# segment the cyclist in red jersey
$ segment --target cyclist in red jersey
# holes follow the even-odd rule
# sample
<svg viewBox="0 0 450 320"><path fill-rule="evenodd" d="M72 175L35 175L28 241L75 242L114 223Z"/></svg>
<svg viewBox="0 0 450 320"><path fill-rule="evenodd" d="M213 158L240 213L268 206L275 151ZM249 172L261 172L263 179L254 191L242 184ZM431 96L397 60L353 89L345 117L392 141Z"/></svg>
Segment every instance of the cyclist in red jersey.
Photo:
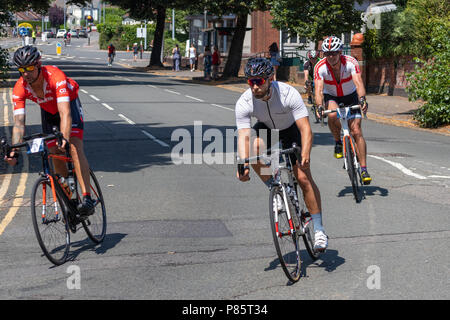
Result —
<svg viewBox="0 0 450 320"><path fill-rule="evenodd" d="M358 62L353 57L342 54L342 43L340 39L334 36L326 38L323 42L322 49L325 57L314 67L315 95L317 105L333 110L337 109L339 104L342 103L347 106L360 104L363 112L367 112L368 106L365 95L366 93ZM372 179L367 170L366 158L367 150L366 142L363 136L361 126L361 114L360 110L353 110L350 115L349 126L351 133L355 140L359 155L361 166L361 176L364 184L367 185L371 183ZM335 140L335 149L334 156L337 158L342 158L341 124L336 114L330 114L328 124L331 132Z"/></svg>
<svg viewBox="0 0 450 320"><path fill-rule="evenodd" d="M25 130L25 100L31 100L40 105L43 133L52 133L52 127L56 126L70 143L70 150L74 164L75 172L79 180L83 195L83 201L78 208L82 216L93 214L95 210L93 201L90 196L90 184L89 165L83 149L83 116L81 104L78 97L78 85L74 80L69 78L59 69L55 66L42 66L41 55L37 48L32 46L25 46L17 50L14 54L13 61L18 68L21 76L13 88L14 122L12 133L12 144L22 143ZM65 139L60 146L55 140L47 142L51 153L64 153L66 143ZM65 162L53 160L55 172L65 177L67 176L67 168ZM18 150L13 150L5 160L11 165L15 165L17 161Z"/></svg>
<svg viewBox="0 0 450 320"><path fill-rule="evenodd" d="M112 66L113 61L116 53L116 50L113 44L111 43L108 47L108 66Z"/></svg>

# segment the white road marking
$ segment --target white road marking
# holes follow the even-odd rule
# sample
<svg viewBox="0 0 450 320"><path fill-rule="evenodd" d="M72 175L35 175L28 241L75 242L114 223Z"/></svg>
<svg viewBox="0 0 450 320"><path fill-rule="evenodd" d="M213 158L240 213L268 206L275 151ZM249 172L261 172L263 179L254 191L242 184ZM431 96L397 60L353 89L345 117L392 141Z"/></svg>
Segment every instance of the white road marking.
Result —
<svg viewBox="0 0 450 320"><path fill-rule="evenodd" d="M123 77L125 78L122 79L129 81L134 81L128 78Z"/></svg>
<svg viewBox="0 0 450 320"><path fill-rule="evenodd" d="M417 174L408 169L402 165L402 164L385 159L384 158L372 155L368 155L368 156L385 162L391 165L400 170L405 174L416 178L419 179L423 180L427 179L427 177Z"/></svg>
<svg viewBox="0 0 450 320"><path fill-rule="evenodd" d="M82 89L79 90L86 94L88 94L88 92L86 90Z"/></svg>
<svg viewBox="0 0 450 320"><path fill-rule="evenodd" d="M427 177L430 178L435 178L446 179L450 179L450 176L445 176L435 175L431 175Z"/></svg>
<svg viewBox="0 0 450 320"><path fill-rule="evenodd" d="M200 102L204 102L204 100L197 98L187 95L184 96L186 97Z"/></svg>
<svg viewBox="0 0 450 320"><path fill-rule="evenodd" d="M102 103L103 106L108 109L112 111L115 110L107 104L106 103Z"/></svg>
<svg viewBox="0 0 450 320"><path fill-rule="evenodd" d="M236 110L230 108L215 104L210 104L213 106L224 109L231 111L235 112L234 111Z"/></svg>
<svg viewBox="0 0 450 320"><path fill-rule="evenodd" d="M144 134L152 140L156 142L162 146L165 147L170 147L169 145L162 141L158 139L146 131L145 130L141 130Z"/></svg>
<svg viewBox="0 0 450 320"><path fill-rule="evenodd" d="M130 124L135 125L136 123L129 119L125 116L122 114L118 114L119 118L120 117Z"/></svg>
<svg viewBox="0 0 450 320"><path fill-rule="evenodd" d="M165 89L165 91L171 93L179 95L181 94L178 92L177 92L167 89Z"/></svg>
<svg viewBox="0 0 450 320"><path fill-rule="evenodd" d="M99 99L93 95L90 95L91 98L97 101L100 101L100 99Z"/></svg>

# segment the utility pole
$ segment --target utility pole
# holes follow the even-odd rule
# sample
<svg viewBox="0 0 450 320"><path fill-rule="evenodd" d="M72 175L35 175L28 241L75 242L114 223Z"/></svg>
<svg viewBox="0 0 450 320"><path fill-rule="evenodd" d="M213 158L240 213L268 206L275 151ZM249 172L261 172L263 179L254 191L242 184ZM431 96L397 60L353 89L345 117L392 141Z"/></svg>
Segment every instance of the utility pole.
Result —
<svg viewBox="0 0 450 320"><path fill-rule="evenodd" d="M64 29L66 29L66 0L64 0Z"/></svg>
<svg viewBox="0 0 450 320"><path fill-rule="evenodd" d="M172 39L175 40L175 11L176 10L172 9Z"/></svg>

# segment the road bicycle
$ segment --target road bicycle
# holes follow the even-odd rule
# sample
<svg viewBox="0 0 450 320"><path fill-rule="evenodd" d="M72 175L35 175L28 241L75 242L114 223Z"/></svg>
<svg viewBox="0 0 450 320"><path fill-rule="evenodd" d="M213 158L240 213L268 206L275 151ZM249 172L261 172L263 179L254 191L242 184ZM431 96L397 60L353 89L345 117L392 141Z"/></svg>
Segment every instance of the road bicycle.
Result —
<svg viewBox="0 0 450 320"><path fill-rule="evenodd" d="M310 109L312 114L314 115L315 123L319 123L321 119L318 113L318 107L315 101L315 97L314 82L308 80L306 87L307 87L307 93L309 93L311 94L312 104L311 109Z"/></svg>
<svg viewBox="0 0 450 320"><path fill-rule="evenodd" d="M301 189L293 172L293 167L289 155L294 153L299 163L301 158L300 153L301 149L294 143L291 148L282 150L272 150L269 155L261 155L244 159L242 163L238 163L239 174L243 176L245 168L243 163L250 163L253 161L263 161L266 165L271 166L273 181L270 187L269 202L269 212L272 235L278 258L284 272L289 280L293 282L297 282L301 275L300 236L302 238L308 253L313 260L318 259L320 252L314 250L314 227L312 218L306 207Z"/></svg>
<svg viewBox="0 0 450 320"><path fill-rule="evenodd" d="M76 233L82 226L90 239L96 244L101 243L104 239L106 232L106 211L105 204L100 186L94 172L90 169L90 178L91 196L94 202L95 212L87 217L80 217L77 207L82 201L81 197L82 193L74 169L68 141L66 145L65 156L49 153L46 141L57 139L60 146L63 139L62 133L54 129L54 134L46 134L38 133L22 138L25 142L13 145L9 145L3 137L0 142L3 154L8 156L12 149L27 148L29 154L39 153L42 159L43 171L39 173L39 177L34 184L31 195L31 213L34 230L39 244L45 256L55 265L61 265L67 260L70 246L70 232ZM55 173L50 164L49 158L66 162L68 170L68 176L64 178Z"/></svg>
<svg viewBox="0 0 450 320"><path fill-rule="evenodd" d="M323 126L323 117L331 113L337 113L341 124L343 139L342 137L343 144L344 164L344 168L348 173L352 186L352 190L356 203L360 203L363 197L362 190L363 184L361 174L361 168L358 157L358 153L355 142L352 136L351 136L348 124L349 119L352 110L361 110L361 105L353 105L345 106L342 102L336 110L326 110L320 109L319 112L324 114L321 118L322 124ZM363 115L366 119L366 114Z"/></svg>

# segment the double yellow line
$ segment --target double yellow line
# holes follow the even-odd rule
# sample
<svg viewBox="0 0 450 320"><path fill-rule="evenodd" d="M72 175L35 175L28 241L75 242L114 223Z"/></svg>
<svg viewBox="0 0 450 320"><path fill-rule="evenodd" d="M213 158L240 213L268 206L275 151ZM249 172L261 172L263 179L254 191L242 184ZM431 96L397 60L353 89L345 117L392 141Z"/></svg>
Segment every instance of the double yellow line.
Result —
<svg viewBox="0 0 450 320"><path fill-rule="evenodd" d="M24 156L24 171L20 175L19 183L16 190L14 199L12 204L9 208L7 213L0 223L0 234L1 236L6 228L14 218L23 202L23 196L25 192L26 184L28 176L29 164L28 156ZM9 142L11 135L9 131L8 133L8 128L11 124L9 120L9 111L10 109L7 97L7 93L9 92L9 101L11 104L11 111L12 109L12 89L4 89L2 95L3 119L3 124L5 133ZM7 171L4 176L4 178L0 187L0 205L3 205L6 201L4 197L12 181L13 171L12 167L8 166ZM0 161L4 161L1 158Z"/></svg>

